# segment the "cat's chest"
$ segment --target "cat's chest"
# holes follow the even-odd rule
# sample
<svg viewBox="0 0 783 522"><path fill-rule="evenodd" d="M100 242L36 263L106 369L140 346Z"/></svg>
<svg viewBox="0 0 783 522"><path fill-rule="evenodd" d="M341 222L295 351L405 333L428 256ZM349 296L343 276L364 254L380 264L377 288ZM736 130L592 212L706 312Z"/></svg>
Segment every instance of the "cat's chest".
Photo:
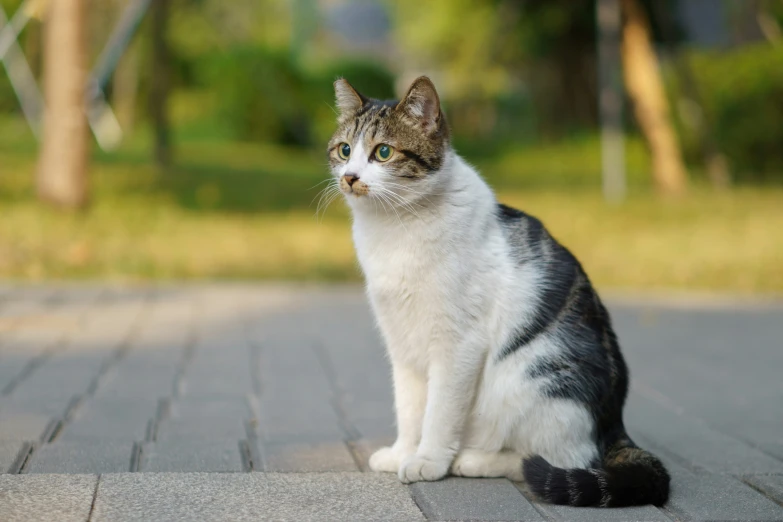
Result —
<svg viewBox="0 0 783 522"><path fill-rule="evenodd" d="M355 229L354 236L357 256L370 288L384 294L409 294L414 291L425 292L430 287L437 287L441 280L448 275L444 271L448 266L450 255L444 249L440 241L433 241L431 235L421 233L366 229Z"/></svg>
<svg viewBox="0 0 783 522"><path fill-rule="evenodd" d="M377 320L387 342L387 347L395 358L400 358L425 371L429 355L428 348L438 336L436 332L450 326L453 322L447 306L455 300L446 298L447 290L440 281L437 273L407 257L390 254L386 256L379 256L363 266L367 282L367 290Z"/></svg>
<svg viewBox="0 0 783 522"><path fill-rule="evenodd" d="M445 250L441 243L413 233L400 234L395 231L376 233L360 230L354 233L357 254L367 282L367 288L375 303L377 312L385 315L395 323L409 326L413 323L420 323L422 319L436 320L447 301L444 297L448 292L453 254Z"/></svg>

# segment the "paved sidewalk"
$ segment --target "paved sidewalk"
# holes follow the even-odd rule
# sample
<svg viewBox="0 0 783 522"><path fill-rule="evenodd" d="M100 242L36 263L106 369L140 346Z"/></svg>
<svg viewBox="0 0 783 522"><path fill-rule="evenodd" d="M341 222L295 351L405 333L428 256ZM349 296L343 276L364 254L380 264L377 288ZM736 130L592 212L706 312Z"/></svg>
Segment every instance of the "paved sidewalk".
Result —
<svg viewBox="0 0 783 522"><path fill-rule="evenodd" d="M120 288L86 285L0 286L0 472L0 521L332 520L461 520L600 521L783 520L783 305L722 304L717 306L608 299L632 374L632 391L626 414L630 435L665 459L674 476L672 497L668 506L610 510L562 508L533 502L523 487L504 480L455 479L404 486L391 475L366 472L371 451L394 436L389 370L367 306L359 289L237 285Z"/></svg>

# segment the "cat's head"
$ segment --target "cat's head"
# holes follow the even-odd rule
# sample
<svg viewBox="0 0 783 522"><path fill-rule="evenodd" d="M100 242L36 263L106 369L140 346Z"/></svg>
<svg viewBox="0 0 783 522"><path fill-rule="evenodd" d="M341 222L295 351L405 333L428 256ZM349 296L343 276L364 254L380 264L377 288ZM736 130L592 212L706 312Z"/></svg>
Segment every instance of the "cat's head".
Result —
<svg viewBox="0 0 783 522"><path fill-rule="evenodd" d="M328 151L331 171L339 184L340 189L352 203L375 200L379 208L409 204L433 193L433 188L438 185L437 175L443 166L449 146L449 131L435 87L429 78L422 76L415 80L401 101L381 101L362 96L343 78L334 83L338 113L338 128L329 142Z"/></svg>

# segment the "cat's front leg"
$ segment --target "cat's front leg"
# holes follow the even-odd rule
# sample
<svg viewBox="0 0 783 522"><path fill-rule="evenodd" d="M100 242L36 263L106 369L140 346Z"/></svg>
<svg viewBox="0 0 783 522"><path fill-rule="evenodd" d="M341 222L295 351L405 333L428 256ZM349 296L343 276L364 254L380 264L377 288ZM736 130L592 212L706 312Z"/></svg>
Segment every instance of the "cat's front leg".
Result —
<svg viewBox="0 0 783 522"><path fill-rule="evenodd" d="M475 393L477 378L482 367L481 348L474 344L466 344L450 353L441 353L432 358L428 375L427 402L423 423L422 438L416 453L404 461L399 471L399 479L405 483L438 480L446 475L459 448L461 437Z"/></svg>
<svg viewBox="0 0 783 522"><path fill-rule="evenodd" d="M425 408L427 391L426 384L426 376L421 372L404 363L393 361L393 379L395 399L395 406L398 432L396 441L392 446L379 449L370 457L369 466L371 470L376 471L398 473L402 462L414 454L421 438L423 417Z"/></svg>

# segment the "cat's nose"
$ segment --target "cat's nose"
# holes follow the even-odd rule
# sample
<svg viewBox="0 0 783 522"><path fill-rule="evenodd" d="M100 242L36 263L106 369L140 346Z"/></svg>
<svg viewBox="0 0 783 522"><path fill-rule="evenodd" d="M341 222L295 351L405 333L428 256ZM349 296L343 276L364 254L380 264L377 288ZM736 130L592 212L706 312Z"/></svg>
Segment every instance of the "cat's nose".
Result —
<svg viewBox="0 0 783 522"><path fill-rule="evenodd" d="M348 185L352 187L353 183L359 179L359 176L355 174L349 173L350 174L345 174L343 177Z"/></svg>

